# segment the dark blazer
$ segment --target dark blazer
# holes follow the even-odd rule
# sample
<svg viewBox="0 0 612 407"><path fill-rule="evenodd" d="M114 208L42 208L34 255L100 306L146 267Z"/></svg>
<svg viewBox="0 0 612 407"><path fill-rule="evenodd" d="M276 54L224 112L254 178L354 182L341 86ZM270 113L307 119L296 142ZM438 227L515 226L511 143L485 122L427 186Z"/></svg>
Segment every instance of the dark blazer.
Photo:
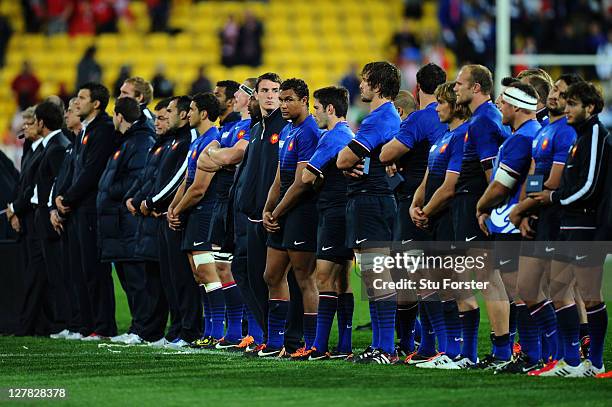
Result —
<svg viewBox="0 0 612 407"><path fill-rule="evenodd" d="M29 148L25 150L22 160L22 169L13 201L13 208L16 215L22 220L23 218L28 212L33 210L33 206L30 202L34 191L34 179L44 151L40 143L34 152Z"/></svg>
<svg viewBox="0 0 612 407"><path fill-rule="evenodd" d="M71 143L61 131L54 135L43 148L43 152L41 160L34 178L34 183L37 187L38 205L42 210L37 211L36 216L37 230L40 238L54 239L58 239L59 235L54 231L50 222L48 204L50 194L57 177L63 164L66 151Z"/></svg>
<svg viewBox="0 0 612 407"><path fill-rule="evenodd" d="M72 181L71 185L63 195L63 203L73 209L81 207L95 212L98 183L109 159L116 147L117 138L112 119L108 114L102 112L88 125L76 141L77 146Z"/></svg>
<svg viewBox="0 0 612 407"><path fill-rule="evenodd" d="M154 142L154 134L145 122L138 120L121 138L121 144L111 156L99 181L97 198L98 228L98 246L101 251L101 260L105 262L135 260L134 252L136 243L136 235L137 219L130 213L125 205L126 196L128 191L140 175L145 165L148 153Z"/></svg>

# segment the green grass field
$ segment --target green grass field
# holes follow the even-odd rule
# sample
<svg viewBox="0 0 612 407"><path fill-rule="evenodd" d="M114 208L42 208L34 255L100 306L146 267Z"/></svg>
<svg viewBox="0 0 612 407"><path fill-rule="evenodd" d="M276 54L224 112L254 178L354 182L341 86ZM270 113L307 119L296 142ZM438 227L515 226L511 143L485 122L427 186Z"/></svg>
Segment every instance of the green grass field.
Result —
<svg viewBox="0 0 612 407"><path fill-rule="evenodd" d="M40 338L0 337L0 388L4 389L0 398L0 403L6 402L7 388L64 388L68 392L65 400L36 400L36 403L83 405L199 405L236 406L369 405L392 406L413 404L428 405L489 405L496 403L503 405L536 406L552 405L609 406L612 395L612 380L539 378L520 376L494 376L489 372L467 371L432 371L403 366L384 366L356 365L341 361L301 362L247 359L239 355L208 351L196 354L154 349L144 346L127 347ZM121 333L127 329L129 317L125 295L116 283L117 320ZM357 293L354 326L368 321L367 306ZM488 322L483 311L480 352L484 354L489 350ZM355 349L362 349L369 342L370 332L354 332ZM606 346L606 365L612 368L612 341L609 334Z"/></svg>

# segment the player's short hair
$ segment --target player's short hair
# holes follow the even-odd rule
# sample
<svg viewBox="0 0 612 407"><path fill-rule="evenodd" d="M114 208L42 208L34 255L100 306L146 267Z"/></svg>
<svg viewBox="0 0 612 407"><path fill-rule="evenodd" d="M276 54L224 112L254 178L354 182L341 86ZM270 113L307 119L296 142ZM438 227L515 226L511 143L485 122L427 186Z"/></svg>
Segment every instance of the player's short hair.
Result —
<svg viewBox="0 0 612 407"><path fill-rule="evenodd" d="M148 104L152 101L153 97L153 88L151 84L142 77L134 76L136 77L130 77L123 82L130 84L134 86L135 94L136 97L143 96L143 103Z"/></svg>
<svg viewBox="0 0 612 407"><path fill-rule="evenodd" d="M377 88L381 97L391 99L395 99L399 91L401 78L400 70L392 63L385 61L378 61L366 64L362 69L361 76L373 90Z"/></svg>
<svg viewBox="0 0 612 407"><path fill-rule="evenodd" d="M289 90L293 90L299 99L306 97L308 102L309 96L309 90L308 86L304 80L296 78L291 78L282 82L280 86L281 91Z"/></svg>
<svg viewBox="0 0 612 407"><path fill-rule="evenodd" d="M584 80L579 74L573 73L566 73L559 76L558 79L559 80L563 81L568 87L575 83L576 83L584 81Z"/></svg>
<svg viewBox="0 0 612 407"><path fill-rule="evenodd" d="M141 114L139 103L134 99L126 97L117 99L114 108L115 114L121 114L127 122L132 123L138 120Z"/></svg>
<svg viewBox="0 0 612 407"><path fill-rule="evenodd" d="M553 85L541 76L532 75L523 78L529 85L533 86L537 93L537 98L539 103L545 105L550 91Z"/></svg>
<svg viewBox="0 0 612 407"><path fill-rule="evenodd" d="M420 68L417 73L416 76L417 83L422 91L427 94L433 95L437 87L442 84L446 82L446 73L441 67L434 63L428 63Z"/></svg>
<svg viewBox="0 0 612 407"><path fill-rule="evenodd" d="M159 111L157 110L166 109L170 103L173 99L171 97L160 100L156 105L155 104L154 110Z"/></svg>
<svg viewBox="0 0 612 407"><path fill-rule="evenodd" d="M501 81L502 86L506 87L511 86L515 83L519 83L520 81L518 78L514 77L503 77Z"/></svg>
<svg viewBox="0 0 612 407"><path fill-rule="evenodd" d="M522 71L518 73L517 78L519 80L521 80L527 77L533 76L537 76L540 77L548 82L552 85L553 81L551 77L548 73L548 72L543 69L539 68L530 68Z"/></svg>
<svg viewBox="0 0 612 407"><path fill-rule="evenodd" d="M434 92L435 97L439 101L444 101L450 105L453 112L453 117L461 119L467 119L471 116L471 112L466 104L457 104L457 96L454 90L454 87L456 83L455 81L450 81L442 84L437 87Z"/></svg>
<svg viewBox="0 0 612 407"><path fill-rule="evenodd" d="M220 103L213 93L207 92L205 93L199 93L193 96L193 101L200 112L205 111L207 112L209 120L216 121L222 112L222 108Z"/></svg>
<svg viewBox="0 0 612 407"><path fill-rule="evenodd" d="M486 67L482 65L478 64L470 64L465 67L469 73L469 80L471 85L478 83L481 88L481 92L486 95L490 95L492 91L493 87L493 77L491 71Z"/></svg>
<svg viewBox="0 0 612 407"><path fill-rule="evenodd" d="M312 96L320 102L324 109L331 104L334 108L336 117L346 117L348 111L349 101L349 92L345 87L339 86L330 86L315 90Z"/></svg>
<svg viewBox="0 0 612 407"><path fill-rule="evenodd" d="M78 90L89 89L91 102L98 101L100 105L99 108L100 111L105 111L109 101L110 97L109 90L103 85L99 83L93 82L89 82L82 85Z"/></svg>
<svg viewBox="0 0 612 407"><path fill-rule="evenodd" d="M591 82L581 81L582 82L577 82L569 86L566 92L566 100L575 99L580 101L583 106L592 105L594 106L593 114L599 114L603 109L604 103L603 94L600 88Z"/></svg>
<svg viewBox="0 0 612 407"><path fill-rule="evenodd" d="M183 95L182 96L178 96L173 98L171 100L176 100L177 102L177 110L179 114L182 112L188 113L190 109L190 105L192 100L191 96Z"/></svg>
<svg viewBox="0 0 612 407"><path fill-rule="evenodd" d="M224 93L227 101L228 100L234 98L234 94L238 89L240 85L238 82L231 80L221 80L216 83L216 86L224 88Z"/></svg>
<svg viewBox="0 0 612 407"><path fill-rule="evenodd" d="M417 110L417 104L415 99L411 92L406 90L399 90L398 94L394 100L394 104L402 108L406 112L411 112Z"/></svg>
<svg viewBox="0 0 612 407"><path fill-rule="evenodd" d="M272 72L268 72L263 74L258 77L255 86L255 90L259 92L259 87L260 83L264 80L268 80L279 84L279 86L282 82L281 77L277 74Z"/></svg>
<svg viewBox="0 0 612 407"><path fill-rule="evenodd" d="M45 127L52 131L60 129L63 125L64 121L62 109L55 103L48 100L45 100L36 106L34 113L36 120L42 120Z"/></svg>

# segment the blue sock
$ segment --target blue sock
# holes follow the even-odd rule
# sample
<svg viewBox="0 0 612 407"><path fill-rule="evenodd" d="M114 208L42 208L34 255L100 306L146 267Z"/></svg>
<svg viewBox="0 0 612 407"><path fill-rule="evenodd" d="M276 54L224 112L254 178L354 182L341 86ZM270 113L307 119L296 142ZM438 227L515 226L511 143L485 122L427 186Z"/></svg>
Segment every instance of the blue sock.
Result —
<svg viewBox="0 0 612 407"><path fill-rule="evenodd" d="M461 345L462 341L461 332L461 321L459 317L459 313L456 301L454 300L450 300L443 303L444 320L445 324L447 340L445 354L452 359L459 355L461 351Z"/></svg>
<svg viewBox="0 0 612 407"><path fill-rule="evenodd" d="M414 330L414 340L420 344L421 340L421 333L422 329L420 320L418 318L415 319ZM419 311L417 308L417 316Z"/></svg>
<svg viewBox="0 0 612 407"><path fill-rule="evenodd" d="M338 341L337 350L340 352L345 352L349 353L352 352L352 325L354 309L354 297L353 293L343 293L338 295L337 313L338 333Z"/></svg>
<svg viewBox="0 0 612 407"><path fill-rule="evenodd" d="M515 339L517 330L517 320L518 316L516 304L513 300L512 302L510 302L509 325L510 341L512 345L515 343Z"/></svg>
<svg viewBox="0 0 612 407"><path fill-rule="evenodd" d="M210 307L210 313L211 317L210 324L210 336L216 339L222 339L224 331L225 311L225 302L223 290L220 288L208 292L207 295L209 301Z"/></svg>
<svg viewBox="0 0 612 407"><path fill-rule="evenodd" d="M201 295L203 306L203 333L202 337L206 337L210 336L210 331L212 327L211 322L211 312L209 299L203 285L201 287Z"/></svg>
<svg viewBox="0 0 612 407"><path fill-rule="evenodd" d="M580 326L580 337L581 339L585 337L585 336L589 336L589 324L587 323L581 323Z"/></svg>
<svg viewBox="0 0 612 407"><path fill-rule="evenodd" d="M224 338L229 341L233 342L238 341L242 338L242 326L243 304L242 298L238 287L234 281L224 284L223 289L225 300L227 315L227 329Z"/></svg>
<svg viewBox="0 0 612 407"><path fill-rule="evenodd" d="M285 326L289 309L289 300L272 299L269 300L268 323L268 341L266 345L268 348L279 349L283 347L284 341Z"/></svg>
<svg viewBox="0 0 612 407"><path fill-rule="evenodd" d="M495 355L496 351L496 346L494 338L495 338L495 333L492 331L491 330L489 337L490 337L491 347L491 354Z"/></svg>
<svg viewBox="0 0 612 407"><path fill-rule="evenodd" d="M461 356L469 358L472 362L476 363L478 359L478 355L477 351L478 345L478 334L480 318L480 309L477 308L472 310L461 312L460 316L462 328L463 345L461 351Z"/></svg>
<svg viewBox="0 0 612 407"><path fill-rule="evenodd" d="M254 338L254 343L258 344L262 344L263 340L263 330L259 324L253 313L247 307L246 312L248 323L248 334Z"/></svg>
<svg viewBox="0 0 612 407"><path fill-rule="evenodd" d="M574 304L557 310L557 319L559 323L560 333L563 338L564 360L571 366L576 366L580 364L580 349L579 326L579 318L576 305Z"/></svg>
<svg viewBox="0 0 612 407"><path fill-rule="evenodd" d="M376 308L376 312L378 320L379 340L378 348L387 353L392 355L395 354L395 317L397 305L397 296L396 293L374 301Z"/></svg>
<svg viewBox="0 0 612 407"><path fill-rule="evenodd" d="M334 292L319 292L319 302L316 326L316 337L313 346L320 352L324 353L328 351L328 346L329 338L333 322L334 316L336 312L338 304L338 295Z"/></svg>
<svg viewBox="0 0 612 407"><path fill-rule="evenodd" d="M496 348L496 352L494 355L496 359L508 361L512 355L511 345L509 339L509 334L499 336L494 336L494 341Z"/></svg>
<svg viewBox="0 0 612 407"><path fill-rule="evenodd" d="M435 333L431 324L423 301L419 302L419 310L421 326L421 342L418 351L419 354L425 356L431 356L436 353L435 344Z"/></svg>
<svg viewBox="0 0 612 407"><path fill-rule="evenodd" d="M422 301L423 304L428 316L430 323L434 330L438 345L439 352L446 352L446 347L447 339L443 308L441 301L437 300L434 296L430 296L427 300Z"/></svg>
<svg viewBox="0 0 612 407"><path fill-rule="evenodd" d="M414 337L415 331L415 323L418 310L418 303L405 305L403 304L397 306L397 320L400 333L400 344L401 348L408 352L413 352L415 349Z"/></svg>
<svg viewBox="0 0 612 407"><path fill-rule="evenodd" d="M303 333L305 344L305 349L309 349L313 346L316 337L317 325L317 313L303 313Z"/></svg>
<svg viewBox="0 0 612 407"><path fill-rule="evenodd" d="M377 310L376 305L374 300L369 300L369 306L370 314L372 329L372 338L371 347L378 350L379 344L379 328Z"/></svg>
<svg viewBox="0 0 612 407"><path fill-rule="evenodd" d="M592 362L595 367L600 368L603 366L603 354L605 339L608 323L608 317L605 303L603 302L597 305L586 309L589 326L590 338L589 360Z"/></svg>
<svg viewBox="0 0 612 407"><path fill-rule="evenodd" d="M557 348L558 336L556 314L555 316L554 308L548 299L529 308L531 315L538 327L541 333L542 351L542 360L547 361L557 354Z"/></svg>
<svg viewBox="0 0 612 407"><path fill-rule="evenodd" d="M557 322L557 345L556 349L557 349L556 355L552 355L554 360L559 360L564 359L564 344L563 335L561 334L561 330L558 319L558 314L556 310L555 309L555 314Z"/></svg>
<svg viewBox="0 0 612 407"><path fill-rule="evenodd" d="M521 347L521 351L526 354L531 362L535 363L541 359L540 338L540 332L538 328L538 325L529 312L528 307L524 304L517 304L518 321L517 326Z"/></svg>

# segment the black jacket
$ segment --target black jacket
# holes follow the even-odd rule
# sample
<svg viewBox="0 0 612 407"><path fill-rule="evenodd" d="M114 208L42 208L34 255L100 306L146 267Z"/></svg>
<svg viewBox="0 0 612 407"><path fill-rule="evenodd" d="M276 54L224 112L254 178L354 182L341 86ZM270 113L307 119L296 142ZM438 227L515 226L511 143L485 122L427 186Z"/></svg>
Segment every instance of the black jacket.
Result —
<svg viewBox="0 0 612 407"><path fill-rule="evenodd" d="M603 198L600 206L598 210L598 219L597 224L603 232L601 238L605 240L612 240L612 136L609 132L606 139L607 143L606 147L607 151L607 156L606 160L607 164L607 170L604 176L604 185Z"/></svg>
<svg viewBox="0 0 612 407"><path fill-rule="evenodd" d="M74 163L76 156L76 150L80 143L72 143L67 146L62 164L56 178L53 188L53 193L51 205L51 209L56 209L55 199L56 197L64 194L71 186L73 177ZM70 131L63 131L64 135L70 140L69 136L71 133L73 140L77 137ZM70 216L68 214L61 216Z"/></svg>
<svg viewBox="0 0 612 407"><path fill-rule="evenodd" d="M88 125L77 139L76 154L74 162L73 176L71 185L63 195L63 203L73 209L80 207L95 211L98 188L98 183L109 159L115 149L117 140L112 119L108 114L102 112Z"/></svg>
<svg viewBox="0 0 612 407"><path fill-rule="evenodd" d="M40 143L35 150L31 150L30 143L26 149L25 149L22 157L21 170L20 176L12 204L15 214L22 220L27 213L33 210L33 205L31 204L31 200L35 187L34 179L44 151Z"/></svg>
<svg viewBox="0 0 612 407"><path fill-rule="evenodd" d="M37 231L40 238L53 239L58 239L59 235L54 230L50 222L48 206L49 198L54 184L62 166L67 149L70 145L69 141L61 131L52 137L44 147L43 154L34 179L34 184L36 185L38 205L42 210L37 210L36 215Z"/></svg>
<svg viewBox="0 0 612 407"><path fill-rule="evenodd" d="M159 168L161 159L165 152L172 147L173 137L163 136L157 139L155 143L149 151L144 168L140 176L132 186L126 195L125 200L132 198L134 206L139 213L140 204L151 191ZM150 216L146 217L139 214L137 221L135 256L139 259L154 261L158 260L158 230L157 230L159 219Z"/></svg>
<svg viewBox="0 0 612 407"><path fill-rule="evenodd" d="M176 191L182 182L184 178L187 167L187 155L191 144L197 137L197 132L186 125L176 130L173 141L170 148L163 151L162 157L160 159L159 169L154 180L153 187L145 199L145 205L151 210L161 213L166 211L174 196Z"/></svg>
<svg viewBox="0 0 612 407"><path fill-rule="evenodd" d="M566 216L586 214L594 215L603 200L605 177L609 163L607 131L596 115L590 119L574 127L577 134L577 140L570 150L566 164L563 171L561 181L558 189L552 193L551 200L562 205Z"/></svg>
<svg viewBox="0 0 612 407"><path fill-rule="evenodd" d="M263 209L265 205L270 187L274 180L278 165L279 144L281 130L289 123L282 118L280 108L253 126L250 133L250 140L237 179L235 189L235 203L237 210L245 214L252 220L261 220Z"/></svg>
<svg viewBox="0 0 612 407"><path fill-rule="evenodd" d="M111 156L101 177L98 186L97 200L98 224L98 246L101 250L100 255L100 261L119 261L134 260L137 219L130 213L125 205L125 198L128 191L138 178L145 165L148 152L154 142L154 135L146 124L139 120L121 137L121 145Z"/></svg>
<svg viewBox="0 0 612 407"><path fill-rule="evenodd" d="M13 192L16 188L19 177L19 172L15 167L13 162L0 150L0 208L6 208L7 205L13 197ZM9 239L15 239L15 233L9 225L7 218L4 216L0 215L0 240Z"/></svg>

